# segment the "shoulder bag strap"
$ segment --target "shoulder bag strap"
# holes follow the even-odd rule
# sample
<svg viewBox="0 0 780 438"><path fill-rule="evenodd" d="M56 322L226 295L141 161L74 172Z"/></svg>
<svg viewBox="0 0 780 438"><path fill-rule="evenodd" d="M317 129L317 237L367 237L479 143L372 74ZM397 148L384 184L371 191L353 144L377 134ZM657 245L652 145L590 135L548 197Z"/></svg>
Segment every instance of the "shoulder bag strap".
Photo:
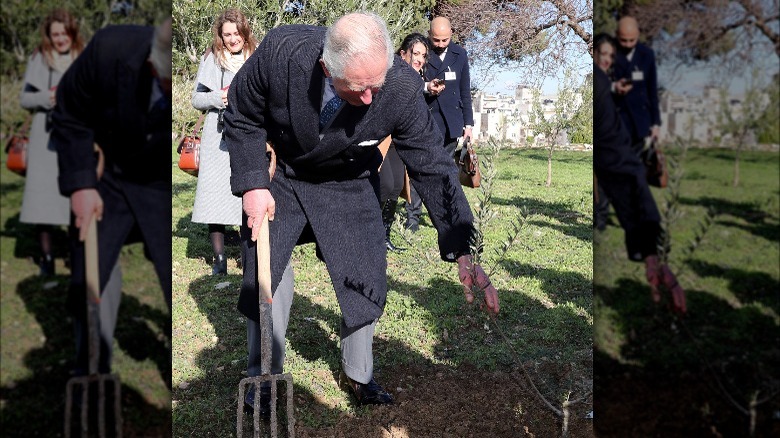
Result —
<svg viewBox="0 0 780 438"><path fill-rule="evenodd" d="M29 128L32 120L32 113L28 113L27 117L26 117L25 121L17 133L27 137Z"/></svg>
<svg viewBox="0 0 780 438"><path fill-rule="evenodd" d="M197 121L193 131L193 136L198 138L198 134L200 130L205 114L201 113Z"/></svg>

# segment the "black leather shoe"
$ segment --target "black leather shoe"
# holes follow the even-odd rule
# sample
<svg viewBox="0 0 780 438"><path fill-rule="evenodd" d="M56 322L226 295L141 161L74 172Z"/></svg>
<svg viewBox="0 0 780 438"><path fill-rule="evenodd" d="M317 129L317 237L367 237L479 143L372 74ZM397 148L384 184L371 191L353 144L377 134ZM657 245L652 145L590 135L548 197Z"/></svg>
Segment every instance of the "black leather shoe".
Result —
<svg viewBox="0 0 780 438"><path fill-rule="evenodd" d="M413 221L407 220L407 221L404 226L406 229L413 233L416 233L419 229L419 223L415 221Z"/></svg>
<svg viewBox="0 0 780 438"><path fill-rule="evenodd" d="M351 391L355 396L359 404L364 405L372 404L376 405L393 404L393 397L380 386L373 378L366 384L359 383L351 379L342 371L339 378L339 385L345 385L349 387Z"/></svg>
<svg viewBox="0 0 780 438"><path fill-rule="evenodd" d="M406 250L405 248L401 248L394 245L388 236L385 240L386 247L388 251L395 252L401 252Z"/></svg>
<svg viewBox="0 0 780 438"><path fill-rule="evenodd" d="M212 275L227 275L227 260L223 254L216 255L215 261L212 268Z"/></svg>
<svg viewBox="0 0 780 438"><path fill-rule="evenodd" d="M55 265L54 260L51 254L46 254L40 259L39 269L40 267L39 276L42 277L49 277L55 275Z"/></svg>
<svg viewBox="0 0 780 438"><path fill-rule="evenodd" d="M271 387L261 387L260 392L260 402L259 411L261 416L265 419L270 419L270 415ZM254 409L255 389L254 385L250 385L247 389L244 402L244 412L253 416Z"/></svg>

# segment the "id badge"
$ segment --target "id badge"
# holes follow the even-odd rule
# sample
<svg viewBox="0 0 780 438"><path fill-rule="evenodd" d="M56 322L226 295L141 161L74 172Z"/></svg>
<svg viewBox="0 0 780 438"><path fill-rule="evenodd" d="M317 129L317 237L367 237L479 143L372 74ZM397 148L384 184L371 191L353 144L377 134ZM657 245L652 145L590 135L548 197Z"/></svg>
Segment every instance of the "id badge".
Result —
<svg viewBox="0 0 780 438"><path fill-rule="evenodd" d="M634 72L633 70L631 77L632 81L636 82L637 81L642 81L644 80L644 76L642 71L636 70Z"/></svg>
<svg viewBox="0 0 780 438"><path fill-rule="evenodd" d="M445 81L451 81L456 80L456 72L450 71L446 72L445 73Z"/></svg>

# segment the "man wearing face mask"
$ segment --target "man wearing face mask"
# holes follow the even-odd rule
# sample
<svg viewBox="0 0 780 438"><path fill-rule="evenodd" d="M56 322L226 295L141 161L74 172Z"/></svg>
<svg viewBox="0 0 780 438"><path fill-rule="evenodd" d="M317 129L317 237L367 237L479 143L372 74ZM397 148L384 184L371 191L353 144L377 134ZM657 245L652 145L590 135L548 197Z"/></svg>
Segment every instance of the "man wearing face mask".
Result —
<svg viewBox="0 0 780 438"><path fill-rule="evenodd" d="M618 80L615 86L615 100L623 121L630 134L633 147L639 152L648 139L657 140L661 123L658 96L655 57L653 50L638 41L640 34L638 24L635 18L627 16L619 20L617 33L618 47L614 67L614 78Z"/></svg>
<svg viewBox="0 0 780 438"><path fill-rule="evenodd" d="M450 21L444 17L436 17L431 22L428 36L432 51L424 71L426 101L432 116L444 138L442 145L448 156L452 157L457 146L457 137L472 137L473 118L468 57L466 50L452 42L452 31ZM418 229L422 207L422 203L414 185L411 192L411 203L406 203L407 215L406 228L414 232Z"/></svg>

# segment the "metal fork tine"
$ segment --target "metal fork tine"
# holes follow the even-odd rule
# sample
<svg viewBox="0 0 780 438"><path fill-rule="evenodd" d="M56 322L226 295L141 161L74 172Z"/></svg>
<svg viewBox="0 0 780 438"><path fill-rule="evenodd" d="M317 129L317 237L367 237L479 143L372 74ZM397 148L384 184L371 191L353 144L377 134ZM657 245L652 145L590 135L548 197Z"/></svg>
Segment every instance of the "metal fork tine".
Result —
<svg viewBox="0 0 780 438"><path fill-rule="evenodd" d="M254 385L253 424L254 430L253 436L259 438L261 434L260 423L260 396L263 383L270 383L271 387L270 408L270 438L278 438L277 405L278 391L277 382L283 379L286 383L288 438L294 438L294 401L292 395L292 374L271 374L272 341L271 336L271 314L272 301L270 259L269 229L268 216L264 216L256 246L258 266L259 312L261 331L261 376L243 378L239 384L239 395L237 417L237 438L243 438L243 408L246 385Z"/></svg>
<svg viewBox="0 0 780 438"><path fill-rule="evenodd" d="M271 420L270 418L271 426L271 438L277 438L278 434L276 413L277 413L276 407L277 393L277 388L276 379L271 379L271 398L272 402L270 406L271 412Z"/></svg>
<svg viewBox="0 0 780 438"><path fill-rule="evenodd" d="M260 427L259 423L260 413L259 411L260 407L260 385L255 385L254 388L255 394L253 404L253 414L254 438L260 438Z"/></svg>
<svg viewBox="0 0 780 438"><path fill-rule="evenodd" d="M96 432L100 438L107 437L105 414L106 416L106 381L110 382L113 391L114 433L117 438L121 438L122 434L121 403L121 383L117 375L99 373L98 368L100 341L98 332L100 295L99 290L99 272L97 248L97 228L94 215L88 226L88 233L85 245L85 253L87 325L88 364L89 370L86 376L71 377L66 384L65 431L65 437L70 438L72 434L73 408L74 399L80 389L81 399L79 416L80 420L81 437L86 438L90 435L90 425L93 429L92 435ZM91 423L89 413L90 407L97 401L97 418ZM97 431L93 430L97 423ZM95 400L95 391L97 396Z"/></svg>
<svg viewBox="0 0 780 438"><path fill-rule="evenodd" d="M100 436L105 436L105 405L104 407L105 399L105 382L103 378L98 378L98 428Z"/></svg>
<svg viewBox="0 0 780 438"><path fill-rule="evenodd" d="M81 415L81 420L82 438L87 438L88 436L88 389L89 389L88 384L82 384L82 392Z"/></svg>

